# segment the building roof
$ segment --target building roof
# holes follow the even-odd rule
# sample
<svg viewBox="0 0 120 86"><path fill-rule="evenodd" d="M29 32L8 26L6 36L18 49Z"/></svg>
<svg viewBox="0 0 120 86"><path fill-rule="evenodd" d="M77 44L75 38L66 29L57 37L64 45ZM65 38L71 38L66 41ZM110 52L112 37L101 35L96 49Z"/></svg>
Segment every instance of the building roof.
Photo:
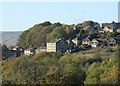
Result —
<svg viewBox="0 0 120 86"><path fill-rule="evenodd" d="M91 41L88 37L84 39L82 40L84 41Z"/></svg>
<svg viewBox="0 0 120 86"><path fill-rule="evenodd" d="M113 41L111 40L117 41L117 38L110 38L106 40L111 41Z"/></svg>
<svg viewBox="0 0 120 86"><path fill-rule="evenodd" d="M18 45L11 50L18 50L19 49L21 51L24 49L20 46Z"/></svg>
<svg viewBox="0 0 120 86"><path fill-rule="evenodd" d="M105 39L97 38L96 40L99 42L105 42Z"/></svg>
<svg viewBox="0 0 120 86"><path fill-rule="evenodd" d="M109 29L114 29L114 28L107 26L103 27L105 28L105 27Z"/></svg>
<svg viewBox="0 0 120 86"><path fill-rule="evenodd" d="M49 42L46 43L55 43L65 39L61 38L58 38L60 39L55 39Z"/></svg>
<svg viewBox="0 0 120 86"><path fill-rule="evenodd" d="M72 39L73 40L80 40L80 37L74 37L76 38Z"/></svg>
<svg viewBox="0 0 120 86"><path fill-rule="evenodd" d="M120 34L120 28L116 30L118 31L116 32L119 32Z"/></svg>
<svg viewBox="0 0 120 86"><path fill-rule="evenodd" d="M110 28L115 30L119 28L120 28L120 23L119 22L117 23L113 22L111 23L102 23L102 27L110 27Z"/></svg>

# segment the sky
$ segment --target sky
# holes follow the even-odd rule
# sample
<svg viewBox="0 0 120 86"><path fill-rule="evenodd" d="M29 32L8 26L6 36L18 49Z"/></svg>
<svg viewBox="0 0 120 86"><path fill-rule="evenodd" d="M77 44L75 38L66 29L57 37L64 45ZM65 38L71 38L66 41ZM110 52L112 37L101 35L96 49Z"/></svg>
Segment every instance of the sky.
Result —
<svg viewBox="0 0 120 86"><path fill-rule="evenodd" d="M118 3L116 2L5 2L1 4L1 17L2 21L1 22L2 26L0 29L2 31L23 31L28 29L34 25L40 23L44 22L45 21L49 21L52 23L59 22L67 24L71 24L76 23L74 24L80 23L84 21L90 20L101 23L116 21L117 23L118 19Z"/></svg>

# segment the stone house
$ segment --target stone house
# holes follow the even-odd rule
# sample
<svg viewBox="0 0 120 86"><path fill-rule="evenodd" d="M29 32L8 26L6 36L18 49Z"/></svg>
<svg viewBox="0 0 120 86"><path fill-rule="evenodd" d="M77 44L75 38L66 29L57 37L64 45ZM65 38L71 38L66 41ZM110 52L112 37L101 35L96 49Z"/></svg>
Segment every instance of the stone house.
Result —
<svg viewBox="0 0 120 86"><path fill-rule="evenodd" d="M13 54L17 57L21 55L24 51L24 49L20 46L18 45L11 50L13 52L11 53L15 53Z"/></svg>
<svg viewBox="0 0 120 86"><path fill-rule="evenodd" d="M75 37L77 38L72 39L72 41L75 45L75 47L80 45L81 43L80 37Z"/></svg>
<svg viewBox="0 0 120 86"><path fill-rule="evenodd" d="M24 50L21 46L17 45L17 46L12 49L12 50L16 51L17 50L22 52Z"/></svg>
<svg viewBox="0 0 120 86"><path fill-rule="evenodd" d="M88 38L82 40L82 45L91 45L91 40Z"/></svg>
<svg viewBox="0 0 120 86"><path fill-rule="evenodd" d="M117 28L118 26L118 24L113 21L112 23L102 23L102 28L107 27L113 28Z"/></svg>
<svg viewBox="0 0 120 86"><path fill-rule="evenodd" d="M91 42L91 47L95 48L103 44L103 40L101 39L93 39Z"/></svg>
<svg viewBox="0 0 120 86"><path fill-rule="evenodd" d="M30 48L25 50L24 49L24 54L30 56L34 55L35 53L35 48Z"/></svg>
<svg viewBox="0 0 120 86"><path fill-rule="evenodd" d="M102 27L99 27L98 30L99 33L104 33L104 31Z"/></svg>
<svg viewBox="0 0 120 86"><path fill-rule="evenodd" d="M78 29L74 26L74 28L72 29L76 30Z"/></svg>
<svg viewBox="0 0 120 86"><path fill-rule="evenodd" d="M103 31L104 30L106 32L113 32L113 28L109 27L104 27Z"/></svg>
<svg viewBox="0 0 120 86"><path fill-rule="evenodd" d="M120 33L120 28L116 30L118 31L116 32Z"/></svg>
<svg viewBox="0 0 120 86"><path fill-rule="evenodd" d="M106 27L105 26L113 28L120 28L120 22L117 22L117 23L113 21L112 23L102 23L102 27Z"/></svg>
<svg viewBox="0 0 120 86"><path fill-rule="evenodd" d="M110 29L107 29L107 28L104 30L108 32L109 31L110 32L116 31L117 29L120 28L120 23L119 22L118 23L115 23L114 21L112 23L102 23L102 28L109 27ZM110 29L111 29L111 30Z"/></svg>
<svg viewBox="0 0 120 86"><path fill-rule="evenodd" d="M99 43L98 40L94 39L91 41L91 47L96 48L97 47Z"/></svg>
<svg viewBox="0 0 120 86"><path fill-rule="evenodd" d="M60 38L54 41L50 42L47 43L47 52L56 52L61 51L59 52L64 52L68 49L68 45L66 41L64 39Z"/></svg>
<svg viewBox="0 0 120 86"><path fill-rule="evenodd" d="M107 39L107 42L109 46L116 46L117 44L117 40L114 38L111 38Z"/></svg>

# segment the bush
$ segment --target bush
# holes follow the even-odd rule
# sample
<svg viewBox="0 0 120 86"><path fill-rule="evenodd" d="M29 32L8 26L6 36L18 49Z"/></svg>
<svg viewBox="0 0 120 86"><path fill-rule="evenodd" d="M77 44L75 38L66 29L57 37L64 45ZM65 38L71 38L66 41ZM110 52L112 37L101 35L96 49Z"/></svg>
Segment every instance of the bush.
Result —
<svg viewBox="0 0 120 86"><path fill-rule="evenodd" d="M107 53L113 52L113 49L110 47L109 46L106 50Z"/></svg>

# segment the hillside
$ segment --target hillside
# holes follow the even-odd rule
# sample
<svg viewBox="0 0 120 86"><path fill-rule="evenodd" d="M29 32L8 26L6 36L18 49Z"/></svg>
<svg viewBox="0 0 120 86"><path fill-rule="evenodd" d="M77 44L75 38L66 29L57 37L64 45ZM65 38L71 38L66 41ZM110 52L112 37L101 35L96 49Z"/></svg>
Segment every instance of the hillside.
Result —
<svg viewBox="0 0 120 86"><path fill-rule="evenodd" d="M5 84L46 84L57 84L64 85L64 84L68 85L75 84L82 85L82 86L86 84L96 84L96 85L100 84L109 85L113 84L114 85L118 84L119 77L118 76L119 71L118 64L118 52L120 52L116 50L120 50L120 48L117 49L117 47L111 47L112 51L108 52L106 51L110 49L106 47L102 48L103 47L100 48L92 49L84 51L76 52L78 53L70 54L54 53L42 52L36 55L31 57L23 55L18 58L9 58L8 60L4 60L3 63L2 70L2 83Z"/></svg>
<svg viewBox="0 0 120 86"><path fill-rule="evenodd" d="M46 42L47 42L60 38L64 38L66 40L75 38L76 36L80 36L81 34L83 35L83 38L87 36L88 35L84 35L83 33L81 33L83 28L89 26L95 29L98 29L99 28L99 24L97 22L91 21L86 21L82 23L77 24L77 25L72 24L70 25L64 24L58 23L60 22L54 23L53 24L48 21L41 23L35 25L27 30L23 32L18 41L18 44L25 48L25 47L29 48L30 47L39 47L44 46L44 47L46 46Z"/></svg>
<svg viewBox="0 0 120 86"><path fill-rule="evenodd" d="M22 33L22 31L16 31L18 32L14 31L8 31L10 32L5 31L7 32L0 32L1 33L0 38L0 43L4 44L8 46L12 45L16 45L16 43L17 43L19 38Z"/></svg>
<svg viewBox="0 0 120 86"><path fill-rule="evenodd" d="M90 84L94 84L96 85L101 84L107 86L105 85L111 84L115 85L119 84L120 77L119 79L120 72L119 65L118 66L120 55L120 51L119 40L117 39L118 42L114 45L109 45L110 42L108 41L103 44L93 48L88 44L88 45L81 44L74 48L73 42L69 43L68 49L74 50L75 49L79 49L79 51L75 52L52 52L41 51L37 53L30 55L23 53L21 53L21 55L17 57L14 56L10 58L8 58L2 61L2 84L35 84L39 85L43 84L68 85L72 86L70 85L76 84L81 86ZM80 41L85 41L83 40L87 38L91 40L95 39L118 38L119 35L120 37L120 33L116 32L105 32L101 33L98 31L102 30L102 27L96 22L90 21L86 21L82 23L80 23L76 25L72 24L73 25L62 24L58 22L53 24L48 21L35 25L22 33L21 36L19 33L18 44L24 48L28 48L28 50L33 48L46 47L46 43L56 39L61 38L65 40L65 41L73 39L79 37L81 38ZM16 36L14 35L13 34L11 38L10 36L7 40L12 39ZM2 46L3 50L7 50L6 46ZM92 42L87 40L87 41L91 43ZM115 40L113 40L114 42L115 44ZM3 53L7 53L6 51ZM30 52L31 54L31 49Z"/></svg>

